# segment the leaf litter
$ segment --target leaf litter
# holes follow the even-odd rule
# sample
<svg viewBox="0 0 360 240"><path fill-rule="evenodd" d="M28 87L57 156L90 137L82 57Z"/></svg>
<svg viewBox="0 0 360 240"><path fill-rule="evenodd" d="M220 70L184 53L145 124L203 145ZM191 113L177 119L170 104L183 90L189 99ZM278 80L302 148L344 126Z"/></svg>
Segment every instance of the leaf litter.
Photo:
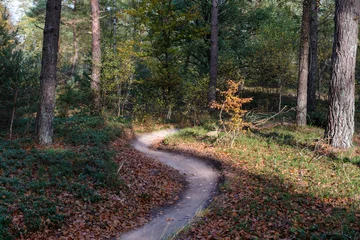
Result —
<svg viewBox="0 0 360 240"><path fill-rule="evenodd" d="M349 197L334 197L328 196L318 197L305 189L311 182L302 180L298 183L279 177L275 172L272 176L247 163L252 159L241 158L237 155L231 154L225 148L217 147L211 144L199 141L170 138L159 148L167 150L186 153L201 157L215 159L222 163L224 182L220 187L219 193L213 200L208 209L201 213L190 227L179 235L177 239L282 239L360 239L360 214L359 199L355 200ZM246 156L246 146L243 147Z"/></svg>
<svg viewBox="0 0 360 240"><path fill-rule="evenodd" d="M179 193L183 186L183 178L179 172L167 166L145 156L131 147L129 143L130 139L120 138L111 143L112 147L117 153L114 160L119 166L118 172L119 176L123 182L118 189L103 188L96 190L98 195L101 196L101 200L97 202L85 201L68 192L63 192L56 197L55 201L59 203L56 210L65 216L65 222L58 228L52 228L51 224L45 225L45 228L35 232L21 235L21 239L37 240L40 239L61 239L65 240L80 239L109 239L118 237L122 233L139 227L151 220L151 210L165 204L174 204L178 198L177 194ZM12 225L18 228L24 224L23 214L20 211L13 215ZM50 188L46 194L51 195L51 189ZM89 187L92 188L93 183L89 182ZM50 221L48 218L42 221Z"/></svg>

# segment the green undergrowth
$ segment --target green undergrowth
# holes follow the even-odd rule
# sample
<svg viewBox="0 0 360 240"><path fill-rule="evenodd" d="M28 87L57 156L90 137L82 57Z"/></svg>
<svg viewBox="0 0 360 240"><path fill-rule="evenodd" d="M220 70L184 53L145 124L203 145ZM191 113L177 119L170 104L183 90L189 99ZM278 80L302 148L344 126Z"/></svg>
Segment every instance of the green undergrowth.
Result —
<svg viewBox="0 0 360 240"><path fill-rule="evenodd" d="M11 141L0 137L0 239L13 239L29 232L41 230L46 225L57 228L62 224L66 216L62 211L64 204L58 196L65 191L76 199L91 203L100 202L103 196L98 192L104 188L116 188L123 183L117 174L118 165L113 161L114 152L109 146L110 141L114 140L121 135L124 124L120 121L106 121L99 117L75 117L55 120L55 136L56 148L38 149L31 138L20 138ZM21 217L22 221L17 221L13 218Z"/></svg>
<svg viewBox="0 0 360 240"><path fill-rule="evenodd" d="M233 148L228 147L213 137L206 136L208 130L201 127L183 129L173 136L165 140L165 144L170 144L174 141L180 140L187 142L195 142L199 141L214 145L217 151L222 151L233 157L233 159L241 159L249 166L264 174L274 175L274 173L283 179L296 180L305 180L313 184L309 184L307 191L315 196L352 197L360 193L360 157L356 153L357 146L347 151L328 154L320 151L319 142L323 134L323 129L313 127L299 128L291 125L289 126L279 126L274 128L246 134L237 137ZM293 171L301 172L300 177Z"/></svg>
<svg viewBox="0 0 360 240"><path fill-rule="evenodd" d="M65 144L69 144L73 146L80 146L103 147L120 136L122 132L122 127L127 123L117 119L110 120L106 120L102 118L98 117L72 117L74 118L62 119L55 119L55 134L57 138Z"/></svg>
<svg viewBox="0 0 360 240"><path fill-rule="evenodd" d="M212 147L217 154L228 159L225 163L233 169L237 169L235 173L229 174L222 187L226 191L239 184L238 179L245 174L255 179L266 179L265 183L273 183L254 195L266 195L266 189L273 191L269 196L264 197L265 200L270 196L284 195L284 197L272 199L275 206L280 206L289 201L301 201L293 198L299 194L305 199L312 199L309 204L314 204L320 202L333 204L339 211L333 210L328 216L329 226L325 227L329 231L320 233L315 230L299 228L293 226L294 236L307 238L317 236L313 239L322 239L320 236L327 236L323 239L333 239L331 236L341 236L335 239L353 239L360 237L360 233L348 227L347 223L352 224L357 220L355 216L360 216L360 163L359 148L356 146L347 151L334 151L329 154L329 149L324 149L322 140L323 130L315 127L297 128L292 125L278 126L270 129L247 133L236 138L233 148L221 141L222 135L216 138L205 135L210 130L202 127L184 129L173 136L166 139L164 143L170 146L176 146L180 142L195 146L199 143ZM304 211L313 212L311 216L316 216L316 208L310 206L309 209L298 209L293 211ZM341 232L333 232L331 224L338 226L343 223ZM251 225L243 221L244 227L251 229ZM259 207L254 205L251 211L258 211ZM248 181L249 186L252 180Z"/></svg>

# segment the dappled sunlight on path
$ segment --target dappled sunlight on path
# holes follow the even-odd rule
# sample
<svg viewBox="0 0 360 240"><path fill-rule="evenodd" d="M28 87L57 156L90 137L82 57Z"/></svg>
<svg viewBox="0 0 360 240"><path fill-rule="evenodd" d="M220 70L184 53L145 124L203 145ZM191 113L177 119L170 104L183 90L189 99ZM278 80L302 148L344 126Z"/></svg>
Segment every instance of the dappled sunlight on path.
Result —
<svg viewBox="0 0 360 240"><path fill-rule="evenodd" d="M176 130L163 130L138 137L133 143L134 148L144 153L148 156L157 160L176 169L185 176L187 182L187 186L182 195L176 204L161 209L156 215L153 220L143 227L124 235L119 239L135 239L137 240L144 239L148 240L153 239L163 239L172 235L180 230L190 222L197 212L204 208L216 191L216 188L219 177L219 172L200 159L184 155L153 150L148 147L153 143L161 140L166 136L176 132Z"/></svg>

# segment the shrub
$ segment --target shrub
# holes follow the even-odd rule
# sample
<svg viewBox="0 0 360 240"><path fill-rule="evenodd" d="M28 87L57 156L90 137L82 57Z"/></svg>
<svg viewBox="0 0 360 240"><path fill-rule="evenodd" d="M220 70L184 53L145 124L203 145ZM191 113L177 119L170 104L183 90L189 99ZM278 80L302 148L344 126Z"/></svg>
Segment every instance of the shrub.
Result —
<svg viewBox="0 0 360 240"><path fill-rule="evenodd" d="M244 122L243 119L244 116L247 111L242 108L244 104L251 102L253 98L241 98L238 93L239 85L240 87L241 82L235 82L231 80L227 81L228 87L227 91L220 92L224 99L221 103L213 102L210 107L220 110L219 116L221 125L226 135L225 136L229 138L231 147L232 147L235 139L243 130L244 128L249 126L249 124ZM229 119L224 120L223 116L223 112L229 113Z"/></svg>

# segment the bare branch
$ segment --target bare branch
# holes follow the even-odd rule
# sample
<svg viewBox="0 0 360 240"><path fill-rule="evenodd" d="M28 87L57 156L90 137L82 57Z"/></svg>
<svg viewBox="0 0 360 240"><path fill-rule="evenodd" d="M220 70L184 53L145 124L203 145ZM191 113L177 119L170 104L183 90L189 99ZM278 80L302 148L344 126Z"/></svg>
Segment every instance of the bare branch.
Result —
<svg viewBox="0 0 360 240"><path fill-rule="evenodd" d="M45 29L39 26L35 23L34 22L34 26L42 30L43 32L44 30Z"/></svg>

